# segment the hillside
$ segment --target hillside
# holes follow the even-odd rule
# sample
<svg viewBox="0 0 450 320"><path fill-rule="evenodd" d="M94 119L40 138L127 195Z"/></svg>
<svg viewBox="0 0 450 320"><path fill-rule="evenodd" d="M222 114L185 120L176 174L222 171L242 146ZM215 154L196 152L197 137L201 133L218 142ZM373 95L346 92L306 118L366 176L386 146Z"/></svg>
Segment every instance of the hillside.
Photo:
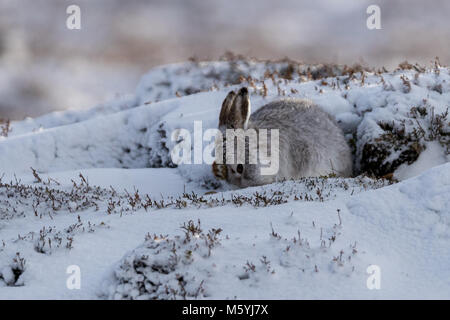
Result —
<svg viewBox="0 0 450 320"><path fill-rule="evenodd" d="M0 298L46 298L181 299L185 298L242 299L359 298L363 299L422 298L450 298L450 150L450 70L437 62L429 68L404 62L394 71L332 65L303 65L288 60L276 62L256 61L232 57L228 60L215 62L189 62L155 68L144 75L135 93L86 110L57 112L0 126ZM253 112L274 98L295 97L311 99L336 118L354 151L355 178L344 179L331 177L310 178L239 190L215 179L208 164L175 166L169 154L175 143L170 136L175 129L184 128L192 132L194 121L202 121L203 130L216 127L221 104L228 91L242 86L250 87ZM66 268L71 265L80 266L81 290L68 290ZM377 265L381 272L381 290L367 289L367 267Z"/></svg>

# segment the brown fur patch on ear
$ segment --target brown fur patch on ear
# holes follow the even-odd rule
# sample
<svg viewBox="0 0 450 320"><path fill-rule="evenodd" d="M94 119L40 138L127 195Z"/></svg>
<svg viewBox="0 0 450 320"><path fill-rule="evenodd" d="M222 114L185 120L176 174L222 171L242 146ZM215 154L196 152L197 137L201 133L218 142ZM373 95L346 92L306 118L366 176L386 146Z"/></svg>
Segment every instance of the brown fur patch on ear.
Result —
<svg viewBox="0 0 450 320"><path fill-rule="evenodd" d="M227 124L232 126L232 128L245 128L247 124L250 114L250 101L247 87L242 87L238 92L236 96L233 101L233 105L232 106L227 120Z"/></svg>
<svg viewBox="0 0 450 320"><path fill-rule="evenodd" d="M227 176L227 173L226 166L222 164L218 164L214 161L212 165L212 170L214 175L219 179L226 180Z"/></svg>
<svg viewBox="0 0 450 320"><path fill-rule="evenodd" d="M222 104L222 106L219 117L219 127L222 126L227 125L231 108L231 107L236 96L236 94L234 91L230 91L224 100Z"/></svg>

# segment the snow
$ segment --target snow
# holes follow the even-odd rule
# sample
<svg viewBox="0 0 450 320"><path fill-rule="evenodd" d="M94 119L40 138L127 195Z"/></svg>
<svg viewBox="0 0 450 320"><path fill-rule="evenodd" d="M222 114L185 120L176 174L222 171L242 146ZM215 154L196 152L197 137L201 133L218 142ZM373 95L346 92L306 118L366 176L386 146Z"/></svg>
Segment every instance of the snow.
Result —
<svg viewBox="0 0 450 320"><path fill-rule="evenodd" d="M425 150L421 153L419 157L415 162L410 165L406 164L402 164L395 172L395 177L399 180L404 180L416 176L430 168L443 164L449 161L448 154L447 158L444 151L441 147L437 142L428 142Z"/></svg>
<svg viewBox="0 0 450 320"><path fill-rule="evenodd" d="M369 72L312 80L295 76L292 80L264 78L265 63L240 64L231 74L227 62L177 64L155 68L145 75L135 93L87 110L60 112L13 123L9 136L0 138L0 299L97 299L101 298L166 299L387 299L450 299L450 168L447 139L431 139L427 128L431 115L416 119L408 115L412 107L426 106L436 114L444 113L450 99L450 77L448 68L430 69L419 74L410 69L378 74ZM365 143L374 141L385 133L378 122L404 121L408 132L420 124L426 132L419 142L426 146L415 161L401 163L393 173L398 183L361 176L345 179L328 177L301 179L239 190L215 179L208 164L173 166L169 154L175 143L170 138L172 130L183 127L192 132L194 120L202 120L203 130L216 127L221 103L227 92L241 85L229 85L227 76L239 73L250 74L254 80L241 83L251 87L253 111L280 95L309 98L335 117L349 139L356 137L356 161L360 161ZM67 267L79 265L81 273L81 290L67 288ZM371 290L367 286L367 268L373 265L380 267L382 288ZM385 161L396 161L403 152L401 148L390 153ZM406 88L402 76L409 77L411 89Z"/></svg>

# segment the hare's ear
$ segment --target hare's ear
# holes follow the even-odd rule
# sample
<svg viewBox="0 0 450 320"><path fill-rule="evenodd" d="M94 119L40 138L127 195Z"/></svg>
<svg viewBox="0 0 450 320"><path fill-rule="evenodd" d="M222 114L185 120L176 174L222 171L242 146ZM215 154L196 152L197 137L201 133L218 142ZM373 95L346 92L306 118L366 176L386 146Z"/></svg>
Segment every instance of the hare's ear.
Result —
<svg viewBox="0 0 450 320"><path fill-rule="evenodd" d="M248 90L245 86L239 90L239 91L233 101L227 122L227 125L233 128L240 128L247 129L248 122L250 117L251 109L250 100Z"/></svg>
<svg viewBox="0 0 450 320"><path fill-rule="evenodd" d="M233 101L236 95L234 91L230 91L224 100L222 106L219 117L219 127L223 127L227 125L230 112Z"/></svg>

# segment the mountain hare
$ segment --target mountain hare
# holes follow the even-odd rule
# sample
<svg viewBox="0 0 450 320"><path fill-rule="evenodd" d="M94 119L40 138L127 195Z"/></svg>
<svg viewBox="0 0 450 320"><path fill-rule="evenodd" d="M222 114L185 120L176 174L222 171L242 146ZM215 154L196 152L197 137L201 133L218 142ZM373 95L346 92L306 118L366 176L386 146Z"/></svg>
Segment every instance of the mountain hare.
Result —
<svg viewBox="0 0 450 320"><path fill-rule="evenodd" d="M229 92L222 105L219 118L219 129L224 137L216 138L216 160L213 164L213 172L215 176L237 186L242 187L262 185L285 179L297 179L302 177L321 176L333 174L346 177L352 175L352 158L350 149L345 140L343 133L330 116L310 101L292 98L275 101L267 104L251 115L250 101L248 90L244 86L237 94L233 91ZM227 158L227 144L228 133L239 131L244 132L245 161L239 161ZM269 166L268 162L262 164L262 156L263 152L270 156L270 166L275 165L276 172L263 174L263 169ZM252 137L259 136L259 143L250 143L250 136L249 131L257 132ZM258 153L258 162L249 162L251 152ZM272 140L275 134L272 129L278 129L278 139ZM231 146L236 152L235 140L232 136ZM217 143L221 143L223 153L217 152L220 148ZM234 157L235 153L229 152Z"/></svg>

